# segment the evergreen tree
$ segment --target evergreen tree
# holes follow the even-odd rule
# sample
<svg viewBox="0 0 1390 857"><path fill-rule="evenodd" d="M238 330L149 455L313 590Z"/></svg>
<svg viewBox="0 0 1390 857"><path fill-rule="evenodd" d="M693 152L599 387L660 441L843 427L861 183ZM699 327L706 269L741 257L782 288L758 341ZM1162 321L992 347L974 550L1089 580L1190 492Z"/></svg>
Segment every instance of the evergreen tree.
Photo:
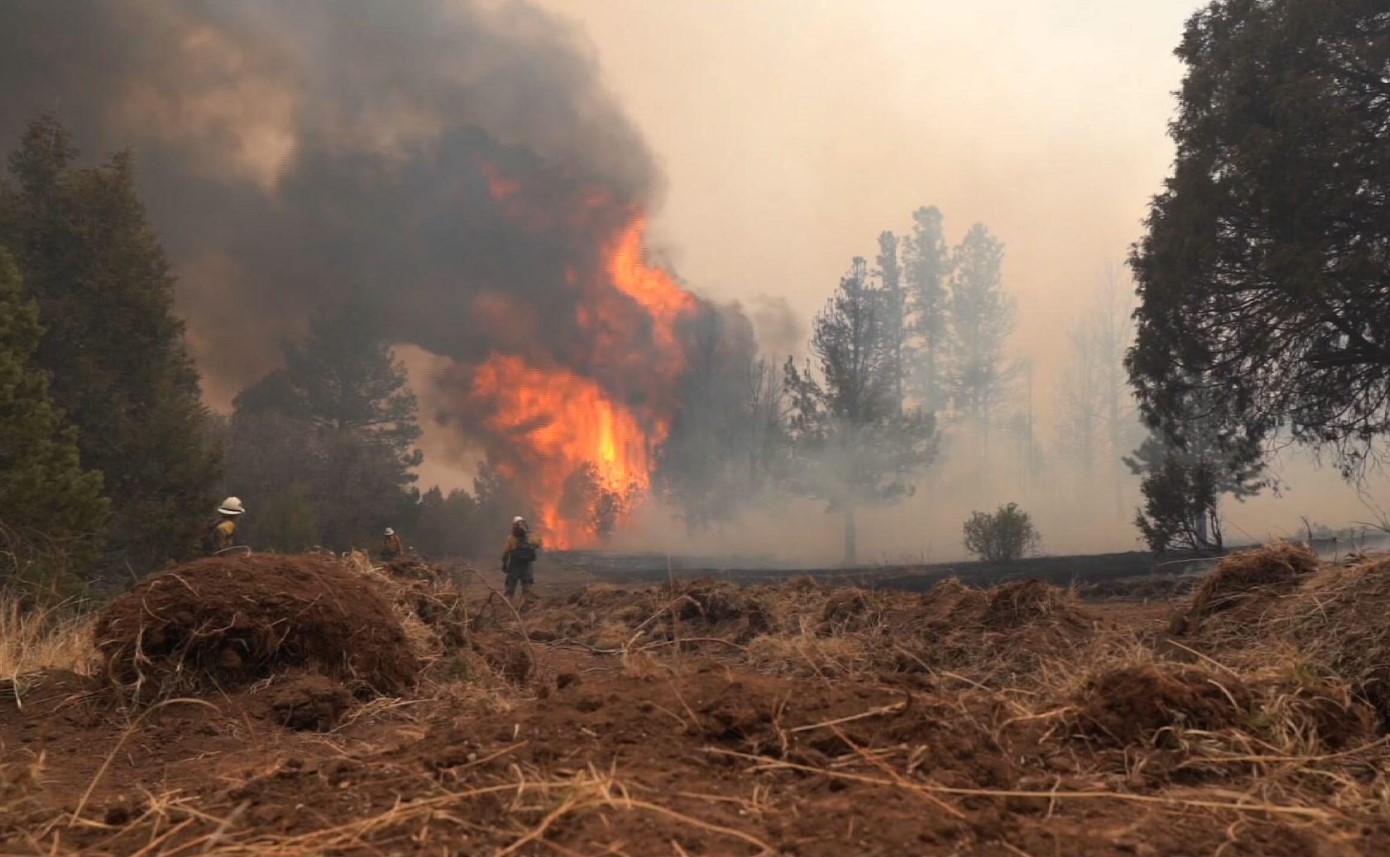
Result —
<svg viewBox="0 0 1390 857"><path fill-rule="evenodd" d="M1002 278L1003 244L981 224L975 224L953 254L949 311L952 361L949 382L955 412L981 437L980 454L986 453L988 435L995 412L1004 399L1009 373L1004 361L1004 345L1013 327L1013 302L1003 290Z"/></svg>
<svg viewBox="0 0 1390 857"><path fill-rule="evenodd" d="M927 412L942 414L949 403L949 390L946 377L950 355L948 289L952 260L945 237L941 212L935 206L919 208L913 215L913 233L905 239L903 273L909 330L917 345L908 381L917 403Z"/></svg>
<svg viewBox="0 0 1390 857"><path fill-rule="evenodd" d="M902 274L899 256L899 238L889 230L879 234L879 253L876 259L878 276L883 294L885 318L885 335L890 340L891 358L892 364L889 368L895 379L894 396L897 410L901 411L904 405L905 390L904 385L907 353L906 302L902 284Z"/></svg>
<svg viewBox="0 0 1390 857"><path fill-rule="evenodd" d="M1219 506L1222 496L1231 496L1239 500L1252 496L1272 483L1266 478L1260 437L1231 431L1212 418L1211 397L1203 395L1187 399L1182 420L1170 423L1175 433L1153 432L1125 462L1134 474L1142 475L1141 491L1146 505L1136 513L1135 523L1152 551L1161 552L1179 547L1200 552L1221 552L1224 543Z"/></svg>
<svg viewBox="0 0 1390 857"><path fill-rule="evenodd" d="M0 189L0 246L9 247L19 265L27 294L37 301L44 332L33 362L50 376L52 398L76 427L82 467L101 471L106 494L114 501L105 540L105 564L144 571L195 552L199 528L215 501L213 490L220 471L219 455L207 438L207 413L200 403L199 378L183 342L183 325L172 313L174 280L136 192L131 156L122 152L97 168L74 167L77 152L66 130L51 116L36 118L8 162L13 182Z"/></svg>
<svg viewBox="0 0 1390 857"><path fill-rule="evenodd" d="M1190 18L1177 54L1186 66L1178 115L1169 127L1177 152L1172 174L1152 203L1145 233L1130 259L1140 291L1137 341L1127 365L1149 422L1179 421L1194 377L1213 384L1215 419L1257 433L1286 426L1296 440L1333 449L1347 475L1358 474L1390 429L1390 290L1386 198L1390 185L1390 100L1386 83L1390 57L1390 18L1383 0L1215 0Z"/></svg>
<svg viewBox="0 0 1390 857"><path fill-rule="evenodd" d="M491 553L493 546L482 531L478 502L466 491L458 488L445 495L437 486L425 492L421 497L419 511L412 538L412 543L428 556L468 557Z"/></svg>
<svg viewBox="0 0 1390 857"><path fill-rule="evenodd" d="M869 285L864 259L856 258L850 273L842 279L838 290L815 320L810 349L816 363L799 370L789 358L785 368L785 386L790 402L789 432L795 463L792 485L797 491L828 500L828 510L844 515L845 563L857 561L856 511L863 505L896 501L914 492L913 475L928 465L935 452L934 418L918 411L902 411L897 400L896 343L891 334L889 301L884 292Z"/></svg>
<svg viewBox="0 0 1390 857"><path fill-rule="evenodd" d="M61 591L66 581L82 577L96 554L98 537L107 517L107 501L101 497L101 474L81 468L75 432L49 398L47 378L30 363L41 339L37 305L23 297L18 271L6 252L0 249L0 534L13 565L6 569L9 583L22 581Z"/></svg>
<svg viewBox="0 0 1390 857"><path fill-rule="evenodd" d="M679 511L689 531L697 531L736 518L747 505L758 500L777 471L782 440L776 371L754 355L756 345L751 327L743 314L718 311L703 314L687 327L685 338L686 371L681 382L681 408L659 453L658 482L667 500ZM591 509L572 516L599 521L624 497L594 494L593 508L606 514L596 516Z"/></svg>
<svg viewBox="0 0 1390 857"><path fill-rule="evenodd" d="M407 387L404 367L396 361L367 311L349 307L314 320L307 341L286 346L286 365L242 392L234 402L229 463L230 482L244 498L258 497L262 506L272 508L301 496L307 506L300 520L312 522L318 544L339 549L370 546L383 526L403 527L414 515L418 494L413 487L422 455L414 445L420 434L416 399ZM268 538L267 521L248 515L246 535L250 541Z"/></svg>

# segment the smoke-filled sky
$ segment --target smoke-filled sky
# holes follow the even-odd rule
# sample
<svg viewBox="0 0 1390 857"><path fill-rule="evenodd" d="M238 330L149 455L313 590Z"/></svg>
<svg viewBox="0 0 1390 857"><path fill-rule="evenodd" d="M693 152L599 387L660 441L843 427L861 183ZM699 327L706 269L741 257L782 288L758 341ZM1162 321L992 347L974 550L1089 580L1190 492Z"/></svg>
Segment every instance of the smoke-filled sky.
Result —
<svg viewBox="0 0 1390 857"><path fill-rule="evenodd" d="M979 220L1007 243L1006 282L1019 299L1016 347L1050 368L1063 328L1083 306L1107 262L1121 259L1139 233L1146 202L1164 177L1173 152L1165 132L1183 69L1172 53L1195 0L1117 3L1100 0L987 0L965 3L930 0L710 0L650 3L639 0L547 0L547 6L583 25L601 61L605 78L643 133L667 177L667 195L657 223L681 274L703 290L730 297L762 292L786 296L803 319L818 309L853 255L873 256L880 229L907 230L911 211L924 203L940 206L952 241Z"/></svg>
<svg viewBox="0 0 1390 857"><path fill-rule="evenodd" d="M1053 387L1068 358L1065 331L1095 300L1107 266L1122 262L1171 163L1173 149L1166 133L1184 68L1173 54L1188 17L1205 3L1183 0L1119 3L1102 0L980 0L970 3L929 0L701 0L697 2L643 2L639 0L542 0L547 7L583 26L609 85L646 138L666 179L666 194L653 227L682 276L703 292L748 304L766 349L794 346L854 255L873 256L881 229L907 230L911 211L924 203L941 207L952 242L979 220L1006 242L1005 282L1018 301L1014 353L1033 361L1040 432L1052 434ZM1227 506L1229 537L1240 540L1296 532L1302 515L1337 526L1372 517L1351 488L1305 453L1290 449L1275 462L1288 491ZM1121 510L1094 517L1088 499L1044 493L1024 498L1017 482L1004 481L987 502L1021 499L1039 514L1049 550L1135 548L1133 482ZM887 546L883 554L959 556L959 524L970 507L940 496L867 516L865 542ZM834 527L798 529L795 522L820 510L809 504L773 519L748 547L778 552L794 541L816 555L835 555L839 537ZM801 329L788 339L782 314L758 311L760 294L786 298ZM931 540L909 545L902 532L920 532L925 521ZM1383 500L1388 483L1378 474L1367 490Z"/></svg>
<svg viewBox="0 0 1390 857"><path fill-rule="evenodd" d="M1172 159L1166 129L1183 69L1172 54L1195 0L980 0L971 4L933 0L535 0L299 0L7 0L0 7L0 139L13 142L35 109L57 109L89 155L134 145L143 193L180 278L179 304L214 407L277 364L280 339L303 330L308 313L351 297L374 304L415 370L470 365L495 348L594 376L620 399L650 400L652 379L633 377L573 329L575 292L556 289L572 269L600 271L596 248L621 230L638 206L653 211L652 247L697 294L742 303L772 357L802 347L809 323L854 255L872 256L879 230L906 230L913 208L937 204L953 242L975 221L984 223L1006 243L1005 282L1019 303L1013 355L1033 361L1040 434L1047 434L1054 384L1066 360L1065 330L1091 305L1105 269L1122 259ZM1319 508L1333 525L1354 518L1360 507L1335 477L1298 462L1292 499L1240 506L1241 525L1259 534L1296 522L1297 509ZM458 449L456 430L431 426L423 482L465 483L476 449ZM1053 549L1133 546L1124 512L1101 529L1081 521L1052 519ZM939 541L957 541L961 510L942 511ZM457 390L422 390L432 418ZM880 519L899 527L924 513L919 502ZM613 314L632 312L622 295L609 295Z"/></svg>

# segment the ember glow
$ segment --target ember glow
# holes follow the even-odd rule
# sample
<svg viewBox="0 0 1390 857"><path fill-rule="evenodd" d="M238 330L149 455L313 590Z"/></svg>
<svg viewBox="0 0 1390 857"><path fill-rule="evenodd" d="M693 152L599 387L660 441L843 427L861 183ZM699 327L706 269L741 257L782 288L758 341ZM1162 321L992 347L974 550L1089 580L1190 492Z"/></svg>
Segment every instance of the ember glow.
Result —
<svg viewBox="0 0 1390 857"><path fill-rule="evenodd" d="M489 451L502 473L523 486L537 512L537 529L552 548L582 547L596 540L596 517L617 507L619 516L649 489L657 451L668 436L677 409L676 387L686 367L679 326L700 311L698 299L677 285L668 272L647 262L644 240L646 221L642 213L615 203L602 190L584 189L566 210L550 210L527 196L524 184L489 164L482 168L492 198L511 221L528 230L556 230L582 245L562 287L576 296L574 326L584 335L583 355L563 361L495 350L472 371L472 410L480 414L494 445Z"/></svg>

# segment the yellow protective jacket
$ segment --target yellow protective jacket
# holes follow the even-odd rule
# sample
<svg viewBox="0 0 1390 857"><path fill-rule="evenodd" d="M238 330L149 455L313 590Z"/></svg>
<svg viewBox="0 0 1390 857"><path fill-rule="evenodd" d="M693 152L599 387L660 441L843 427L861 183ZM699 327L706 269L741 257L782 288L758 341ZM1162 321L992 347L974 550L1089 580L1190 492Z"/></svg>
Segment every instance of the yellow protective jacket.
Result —
<svg viewBox="0 0 1390 857"><path fill-rule="evenodd" d="M384 537L383 548L383 553L390 553L399 554L403 553L403 548L401 540L398 534L391 534L393 535Z"/></svg>
<svg viewBox="0 0 1390 857"><path fill-rule="evenodd" d="M529 537L525 535L519 536L513 532L508 538L502 556L502 566L504 570L508 568L512 552L521 546L523 543L530 544Z"/></svg>
<svg viewBox="0 0 1390 857"><path fill-rule="evenodd" d="M236 523L234 519L224 519L215 526L212 536L212 548L214 553L232 547L234 543L234 536L236 528Z"/></svg>

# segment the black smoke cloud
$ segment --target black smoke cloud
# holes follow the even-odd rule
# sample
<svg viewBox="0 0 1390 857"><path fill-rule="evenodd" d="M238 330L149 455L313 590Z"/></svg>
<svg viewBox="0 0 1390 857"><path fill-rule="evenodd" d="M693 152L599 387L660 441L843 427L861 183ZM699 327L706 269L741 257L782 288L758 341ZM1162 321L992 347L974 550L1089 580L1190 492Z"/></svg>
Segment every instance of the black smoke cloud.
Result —
<svg viewBox="0 0 1390 857"><path fill-rule="evenodd" d="M601 82L592 53L575 30L527 2L331 0L8 0L0 5L0 140L15 142L36 112L55 110L90 155L133 147L143 197L180 277L179 304L211 398L222 401L278 364L281 342L300 333L311 315L350 300L369 304L391 337L468 365L495 349L572 367L626 396L627 380L604 375L574 317L579 294L563 285L569 272L595 269L598 249L633 213L656 206L662 184L648 148ZM519 181L528 211L573 211L600 188L604 205L588 207L584 216L534 229L519 223L488 189L488 168ZM632 350L643 350L640 328Z"/></svg>

